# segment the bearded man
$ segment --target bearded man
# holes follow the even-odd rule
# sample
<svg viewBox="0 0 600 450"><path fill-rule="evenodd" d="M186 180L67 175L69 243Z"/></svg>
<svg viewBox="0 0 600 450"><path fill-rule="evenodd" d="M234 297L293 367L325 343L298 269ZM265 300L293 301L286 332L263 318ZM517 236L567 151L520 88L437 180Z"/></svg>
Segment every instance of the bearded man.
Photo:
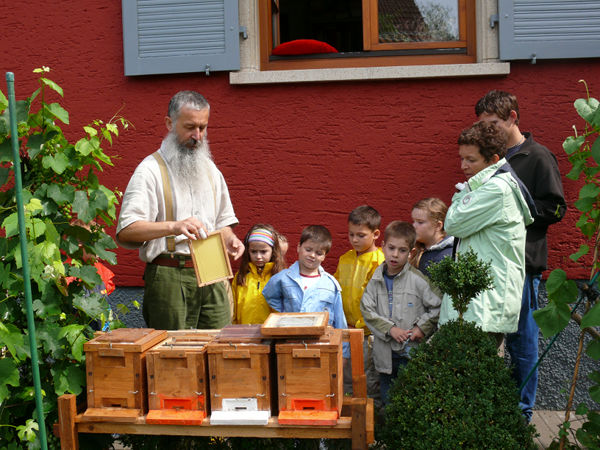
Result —
<svg viewBox="0 0 600 450"><path fill-rule="evenodd" d="M170 102L165 122L168 132L157 152L146 157L135 170L124 195L116 235L117 243L125 248L139 248L139 258L146 263L144 275L145 284L143 306L144 319L150 328L170 330L197 328L203 329L224 327L231 321L229 299L223 282L198 288L187 240L204 238L214 230L222 230L229 254L236 259L243 254L244 246L231 229L238 223L233 210L225 180L213 161L208 147L207 134L210 107L204 96L192 91L181 91L174 95ZM168 175L171 193L164 185L163 177Z"/></svg>

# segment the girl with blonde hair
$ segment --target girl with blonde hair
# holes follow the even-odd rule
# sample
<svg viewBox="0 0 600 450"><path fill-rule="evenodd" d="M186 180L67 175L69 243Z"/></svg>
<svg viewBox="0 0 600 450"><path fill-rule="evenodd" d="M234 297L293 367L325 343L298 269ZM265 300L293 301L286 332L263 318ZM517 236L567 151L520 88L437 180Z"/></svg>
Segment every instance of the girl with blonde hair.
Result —
<svg viewBox="0 0 600 450"><path fill-rule="evenodd" d="M410 262L424 274L428 276L428 268L430 264L437 262L447 256L452 256L454 238L447 235L444 229L444 222L448 208L443 201L438 198L426 198L419 201L413 206L412 213L413 225L416 231L417 237L417 242L411 254Z"/></svg>

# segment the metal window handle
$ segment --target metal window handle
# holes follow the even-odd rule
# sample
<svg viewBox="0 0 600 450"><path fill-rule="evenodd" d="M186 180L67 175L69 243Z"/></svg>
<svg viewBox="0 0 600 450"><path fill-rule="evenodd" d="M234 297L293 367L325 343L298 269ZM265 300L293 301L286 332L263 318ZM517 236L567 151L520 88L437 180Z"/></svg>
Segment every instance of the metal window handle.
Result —
<svg viewBox="0 0 600 450"><path fill-rule="evenodd" d="M327 394L324 396L329 397L331 398L336 396L335 395L333 392L332 394Z"/></svg>

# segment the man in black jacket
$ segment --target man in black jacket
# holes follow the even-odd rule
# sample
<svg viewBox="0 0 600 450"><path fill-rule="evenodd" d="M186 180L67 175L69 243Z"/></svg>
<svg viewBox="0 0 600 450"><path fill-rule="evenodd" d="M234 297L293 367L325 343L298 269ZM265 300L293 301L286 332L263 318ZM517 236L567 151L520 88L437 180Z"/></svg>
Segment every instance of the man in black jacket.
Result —
<svg viewBox="0 0 600 450"><path fill-rule="evenodd" d="M510 355L514 366L513 376L520 388L536 362L538 357L538 328L532 316L533 311L537 309L538 288L541 278L541 273L546 269L548 249L546 237L548 226L561 220L566 211L566 206L560 173L555 155L544 146L534 141L531 133L519 131L519 109L516 96L502 91L492 90L479 100L475 107L476 116L481 120L495 123L508 134L508 146L506 158L532 195L537 211L534 223L527 228L526 245L526 277L523 291L522 304L517 332L506 336L506 348ZM521 398L520 405L527 422L531 419L538 381L537 368L520 392Z"/></svg>

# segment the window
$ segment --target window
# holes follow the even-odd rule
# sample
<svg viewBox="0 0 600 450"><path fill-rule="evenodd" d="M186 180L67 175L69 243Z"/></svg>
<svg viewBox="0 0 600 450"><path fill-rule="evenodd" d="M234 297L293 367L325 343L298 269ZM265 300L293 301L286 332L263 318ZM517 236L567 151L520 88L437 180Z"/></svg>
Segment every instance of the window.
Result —
<svg viewBox="0 0 600 450"><path fill-rule="evenodd" d="M475 0L259 0L260 70L287 70L325 68L474 63L477 58L476 51ZM313 39L331 44L340 53L332 53L285 56L274 56L272 51L277 45L297 39Z"/></svg>

